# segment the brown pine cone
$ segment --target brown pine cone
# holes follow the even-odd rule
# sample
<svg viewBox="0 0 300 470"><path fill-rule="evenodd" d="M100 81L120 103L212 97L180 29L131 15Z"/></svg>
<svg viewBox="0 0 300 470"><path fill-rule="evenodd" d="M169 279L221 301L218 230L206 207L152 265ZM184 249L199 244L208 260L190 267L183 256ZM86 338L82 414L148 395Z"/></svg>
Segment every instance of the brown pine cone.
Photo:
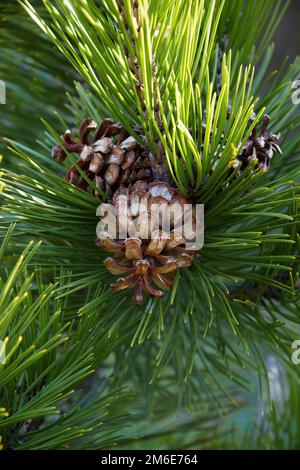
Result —
<svg viewBox="0 0 300 470"><path fill-rule="evenodd" d="M132 185L138 180L153 181L152 171L157 168L149 151L135 140L126 130L121 124L112 122L109 118L105 118L98 128L96 122L87 117L82 123L79 129L79 141L74 139L70 130L67 130L62 137L63 142L63 146L57 145L53 148L52 153L53 158L59 161L63 161L67 156L65 150L69 153L78 153L80 156L76 163L92 182L93 181L100 190L108 195L112 195L121 184L127 187ZM84 190L88 189L88 183L80 174L74 164L69 170L66 176L66 180ZM93 131L93 135L90 140L89 136ZM96 190L94 196L99 197Z"/></svg>
<svg viewBox="0 0 300 470"><path fill-rule="evenodd" d="M280 144L281 136L268 131L268 127L270 122L270 117L265 114L263 122L260 136L257 135L257 124L254 129L251 136L239 155L238 155L233 167L239 169L240 174L252 161L257 160L255 167L265 172L269 169L271 160L274 154L282 154L279 144Z"/></svg>
<svg viewBox="0 0 300 470"><path fill-rule="evenodd" d="M104 262L107 269L114 275L125 275L112 285L112 289L117 292L129 288L134 288L134 302L138 304L142 302L144 292L156 297L163 297L163 290L167 290L172 287L175 271L182 267L190 267L197 250L185 247L186 240L182 234L182 226L183 214L186 210L187 201L178 191L167 183L161 182L154 182L149 184L144 181L138 181L130 190L122 187L114 194L112 203L118 215L118 209L122 196L128 199L128 238L121 240L118 233L116 239L109 238L107 234L96 242L104 250L113 253L113 257L107 258ZM171 209L173 204L180 204L181 211L176 210L168 233L163 231L161 222L155 226L150 209L152 204L157 204L163 210L167 208ZM139 236L129 236L138 230ZM179 226L181 230L176 230Z"/></svg>

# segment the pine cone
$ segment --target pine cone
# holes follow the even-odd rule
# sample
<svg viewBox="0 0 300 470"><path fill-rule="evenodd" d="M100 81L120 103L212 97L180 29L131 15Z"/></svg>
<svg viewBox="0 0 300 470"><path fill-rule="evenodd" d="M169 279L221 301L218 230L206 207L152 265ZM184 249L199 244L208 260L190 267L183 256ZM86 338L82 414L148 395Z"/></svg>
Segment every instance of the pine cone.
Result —
<svg viewBox="0 0 300 470"><path fill-rule="evenodd" d="M237 157L236 161L233 166L235 168L239 168L239 174L254 160L259 161L255 167L265 172L269 169L271 160L274 154L278 153L282 154L279 144L282 136L267 131L270 121L270 116L265 115L262 126L261 135L257 137L257 124L254 129L251 136L239 155Z"/></svg>
<svg viewBox="0 0 300 470"><path fill-rule="evenodd" d="M122 187L115 193L112 203L118 215L118 209L123 196L128 202L128 210L129 222L127 234L133 233L134 229L139 229L140 237L129 237L124 240L117 238L113 240L107 237L99 239L96 243L104 250L113 253L114 257L107 258L104 262L107 269L114 275L126 275L112 285L112 289L117 292L129 288L134 288L134 303L139 304L143 301L143 291L155 297L163 297L163 290L169 290L172 286L175 271L181 267L190 267L197 250L185 247L185 239L181 231L176 230L182 223L182 215L186 210L187 201L178 191L167 183L161 182L154 182L149 184L144 181L139 181L129 190ZM173 204L179 204L183 211L175 211L169 233L164 232L161 225L154 226L150 210L151 204L158 204L161 209L171 208Z"/></svg>
<svg viewBox="0 0 300 470"><path fill-rule="evenodd" d="M121 124L112 122L109 118L105 118L98 128L96 122L87 117L82 123L79 129L79 141L74 139L70 130L67 130L62 137L64 149L61 145L56 145L52 151L53 158L59 161L64 161L67 156L65 150L69 153L78 153L80 156L76 163L89 179L95 183L98 188L108 195L112 195L118 188L121 184L127 187L132 186L137 180L152 181L154 171L158 171L158 163L154 162L153 158L149 151L135 140L126 130ZM74 164L69 170L66 176L66 180L84 190L88 189L88 183L80 174ZM98 192L95 190L94 195L99 198ZM88 138L92 131L93 133L92 139Z"/></svg>

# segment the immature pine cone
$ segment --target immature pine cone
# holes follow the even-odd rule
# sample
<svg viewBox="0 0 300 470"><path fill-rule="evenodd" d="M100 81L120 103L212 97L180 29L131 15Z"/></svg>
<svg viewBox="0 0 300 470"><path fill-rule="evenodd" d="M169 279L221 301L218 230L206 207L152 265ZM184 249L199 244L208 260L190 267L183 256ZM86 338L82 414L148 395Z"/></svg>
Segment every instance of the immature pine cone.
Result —
<svg viewBox="0 0 300 470"><path fill-rule="evenodd" d="M279 153L281 156L282 152L279 145L281 136L267 131L270 121L270 116L265 115L262 126L261 135L257 137L257 124L255 127L248 141L238 156L234 167L239 167L239 173L241 173L252 161L257 159L258 163L255 167L260 169L265 172L269 169L271 160L274 154Z"/></svg>

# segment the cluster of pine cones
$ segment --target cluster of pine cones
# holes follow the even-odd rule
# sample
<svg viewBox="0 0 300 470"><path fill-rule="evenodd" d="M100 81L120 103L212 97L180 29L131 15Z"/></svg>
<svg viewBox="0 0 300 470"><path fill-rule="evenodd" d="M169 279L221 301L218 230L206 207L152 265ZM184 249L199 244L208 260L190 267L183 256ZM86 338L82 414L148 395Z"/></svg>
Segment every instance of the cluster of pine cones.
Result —
<svg viewBox="0 0 300 470"><path fill-rule="evenodd" d="M179 202L183 208L188 202L173 184L168 171L163 160L154 159L148 149L129 134L121 124L112 122L108 117L98 126L92 119L86 118L79 128L79 139L75 139L69 129L61 137L63 145L57 145L53 148L52 157L59 161L64 161L69 153L80 155L76 164L71 166L66 175L66 181L86 191L90 188L89 181L93 181L93 195L101 201L103 195L110 197L112 204L117 210L121 196L125 196L129 202L129 211L132 221L148 218L149 203L155 203L164 206L171 206L175 202ZM176 222L174 220L167 238L161 227L156 227L155 232L149 233L144 237L132 237L128 232L128 237L124 239L104 237L98 240L97 244L104 250L113 255L104 261L105 266L112 274L122 276L111 286L115 292L130 288L134 288L134 302L138 304L142 302L144 292L156 297L161 297L164 291L171 288L176 270L190 267L193 259L197 253L197 249L187 249L184 236L176 228ZM257 137L257 126L236 160L237 173L241 172L253 159L257 159L257 168L267 171L274 153L281 153L279 145L280 136L267 132L270 117L266 116L263 122L261 135ZM135 203L135 200L148 200L146 205ZM140 132L142 142L144 137Z"/></svg>
<svg viewBox="0 0 300 470"><path fill-rule="evenodd" d="M179 203L183 207L188 202L170 182L170 176L163 163L155 161L149 151L132 137L121 124L113 123L107 117L99 126L92 120L87 118L82 123L79 129L79 140L73 138L71 131L67 130L62 137L63 145L57 145L53 148L52 157L59 161L64 161L69 153L80 154L76 164L71 166L66 175L66 181L84 190L88 190L89 183L82 175L82 171L99 191L94 190L93 194L96 198L101 199L101 193L112 197L111 203L117 210L120 197L125 195L129 203L129 210L132 220L141 220L149 214L148 209L151 204L157 204L161 207L170 206L175 203ZM100 247L113 255L104 261L106 267L112 274L123 276L112 285L113 291L119 291L129 288L134 288L134 302L138 304L142 302L144 292L156 297L161 297L164 291L172 287L175 272L179 267L190 267L197 250L185 249L185 239L181 232L176 231L176 220L173 219L169 234L164 233L160 226L143 238L132 237L128 232L128 237L124 239L102 238L96 241ZM146 205L135 203L147 199Z"/></svg>

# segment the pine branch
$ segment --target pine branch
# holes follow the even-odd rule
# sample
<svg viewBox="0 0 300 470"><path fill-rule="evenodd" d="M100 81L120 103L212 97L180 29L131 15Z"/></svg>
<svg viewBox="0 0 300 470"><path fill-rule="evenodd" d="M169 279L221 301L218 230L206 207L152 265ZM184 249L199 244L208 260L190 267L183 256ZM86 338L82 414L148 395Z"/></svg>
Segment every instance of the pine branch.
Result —
<svg viewBox="0 0 300 470"><path fill-rule="evenodd" d="M5 154L5 145L2 140L3 137L17 139L27 144L34 145L37 138L43 134L36 124L41 116L53 123L57 120L55 112L59 110L66 117L66 113L61 105L65 98L65 92L72 89L72 81L76 76L59 52L56 52L48 38L37 28L32 27L32 22L26 13L17 3L7 2L1 2L0 10L1 24L0 38L1 50L0 79L5 82L6 90L6 104L1 105L1 113L0 117L1 133L0 151ZM8 159L6 166L12 164Z"/></svg>
<svg viewBox="0 0 300 470"><path fill-rule="evenodd" d="M63 304L59 300L55 302L56 285L45 286L39 275L29 274L27 270L30 261L37 251L37 245L30 243L27 247L11 272L5 274L0 279L1 298L0 305L1 316L0 323L0 337L4 339L6 349L5 362L0 365L0 394L1 412L0 429L3 447L17 449L49 449L65 447L71 442L87 439L97 429L97 447L110 445L122 421L121 417L125 411L120 407L121 399L125 406L126 395L118 391L108 396L99 393L99 389L83 399L78 389L73 389L93 372L93 368L105 354L103 346L99 351L99 337L86 341L86 331L98 322L97 316L90 317L87 313L79 322L75 331L71 322L65 322ZM9 244L14 226L10 227L1 249L2 259ZM110 406L116 407L113 411L107 412Z"/></svg>
<svg viewBox="0 0 300 470"><path fill-rule="evenodd" d="M28 337L23 364L16 363L10 371L12 383L20 371L28 373L28 385L35 395L12 415L0 421L12 426L31 418L31 423L23 433L20 448L39 448L61 446L77 438L81 448L100 445L101 433L91 437L91 429L98 426L93 417L94 404L89 402L82 418L81 412L66 414L52 427L47 420L62 397L68 401L70 390L113 351L113 382L116 388L128 381L136 386L137 378L144 377L139 392L169 400L175 397L181 407L196 407L206 394L220 404L237 404L231 393L232 383L244 389L251 385L248 373L258 374L261 394L271 400L268 372L262 352L269 351L290 367L290 345L294 333L289 323L299 320L297 285L299 274L299 172L297 156L300 142L297 112L290 99L290 83L299 69L299 62L275 76L266 77L272 50L268 42L284 9L281 2L263 1L166 1L163 8L156 0L94 2L90 0L72 2L43 0L48 13L25 0L22 5L65 56L90 87L75 86L79 96L69 98L75 122L88 115L97 120L109 116L117 120L158 158L166 160L174 183L191 201L205 203L205 244L190 269L179 272L169 293L162 299L148 298L138 307L131 304L131 293L110 293L109 285L112 280L102 265L104 254L94 245L97 201L92 195L93 186L86 193L62 180L67 164L60 165L50 159L50 148L54 143L62 144L57 127L47 123L45 136L35 148L10 140L9 145L13 155L22 161L22 172L3 171L2 178L1 234L5 234L11 221L18 221L9 249L14 256L7 259L9 275L4 288L8 293L15 276L12 264L15 255L24 250L28 256L27 238L44 239L44 246L27 261L42 268L41 279L54 276L59 286L36 288L37 304L32 300L27 306L37 321L39 311L44 316L42 326L34 330L39 349L26 359L30 346ZM31 280L27 277L15 305L6 291L1 301L7 311L4 323L23 301ZM43 293L55 298L52 303L63 306L53 318L43 303ZM44 347L48 348L52 360L44 363L49 383L41 386ZM279 137L272 131L283 135L283 156L279 156ZM186 442L187 447L202 437L192 435ZM71 337L71 347L63 344L66 333ZM11 348L21 348L16 339ZM64 268L60 273L55 268L58 264ZM277 307L273 292L281 302ZM10 375L3 379L8 387ZM271 169L264 173L270 159ZM262 36L264 41L254 49ZM92 344L85 345L88 336Z"/></svg>

